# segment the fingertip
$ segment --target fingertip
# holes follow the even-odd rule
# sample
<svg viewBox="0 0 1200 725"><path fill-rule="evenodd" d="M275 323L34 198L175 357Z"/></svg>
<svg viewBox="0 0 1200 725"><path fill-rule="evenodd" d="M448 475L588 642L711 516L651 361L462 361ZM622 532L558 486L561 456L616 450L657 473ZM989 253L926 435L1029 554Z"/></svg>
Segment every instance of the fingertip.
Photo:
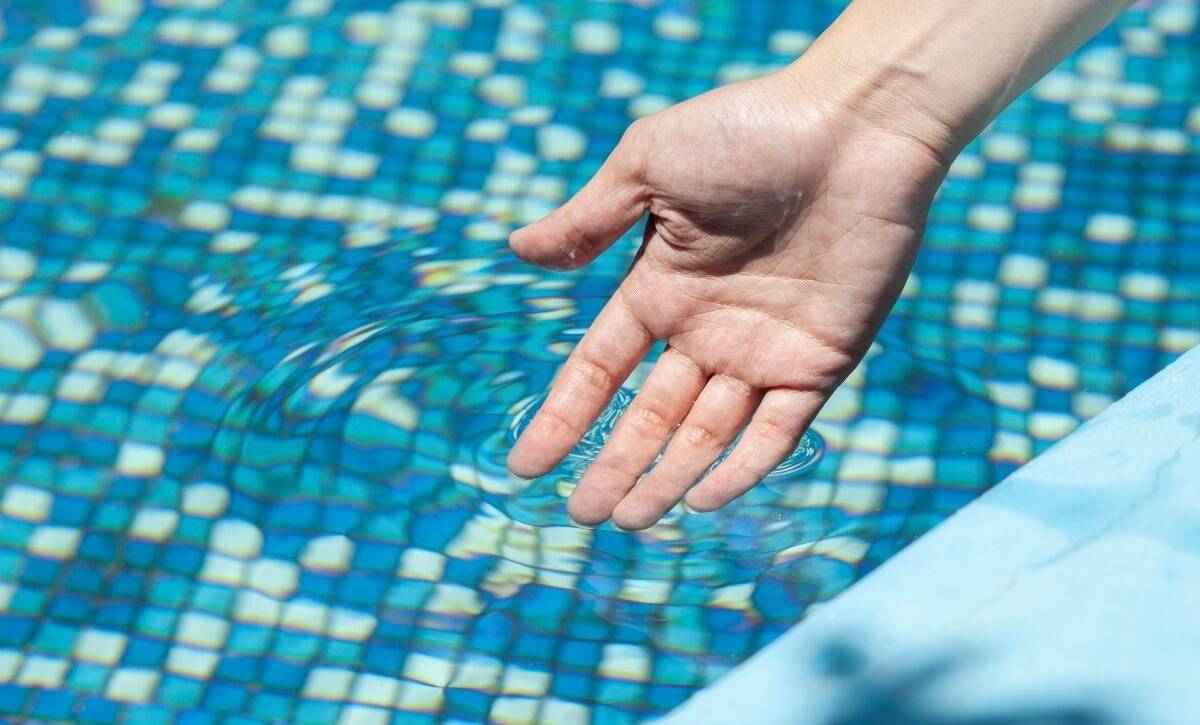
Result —
<svg viewBox="0 0 1200 725"><path fill-rule="evenodd" d="M591 257L570 246L559 241L561 234L555 232L552 223L553 215L513 231L509 237L509 246L516 256L525 262L546 268L567 270L579 268L591 261Z"/></svg>
<svg viewBox="0 0 1200 725"><path fill-rule="evenodd" d="M509 245L514 251L519 253L529 250L532 246L537 237L538 227L543 226L548 216L526 224L512 231L509 235Z"/></svg>
<svg viewBox="0 0 1200 725"><path fill-rule="evenodd" d="M684 499L686 507L694 513L709 513L722 507L730 500L723 494L715 491L711 488L706 488L702 483L687 493Z"/></svg>
<svg viewBox="0 0 1200 725"><path fill-rule="evenodd" d="M612 520L615 526L626 531L639 531L647 529L656 524L660 517L653 510L640 509L623 501L612 512Z"/></svg>
<svg viewBox="0 0 1200 725"><path fill-rule="evenodd" d="M558 461L544 451L537 450L534 445L521 438L509 453L506 461L506 465L509 472L521 478L528 479L533 479L544 475L554 468Z"/></svg>
<svg viewBox="0 0 1200 725"><path fill-rule="evenodd" d="M524 261L539 265L542 255L538 253L537 246L534 242L535 238L533 229L539 222L535 222L511 232L508 239L509 247L517 257Z"/></svg>
<svg viewBox="0 0 1200 725"><path fill-rule="evenodd" d="M568 503L568 516L572 523L578 526L592 528L601 525L609 519L609 513L597 510L593 510L574 504L570 501Z"/></svg>
<svg viewBox="0 0 1200 725"><path fill-rule="evenodd" d="M554 467L551 465L545 465L539 462L533 462L521 459L515 459L510 455L507 464L508 471L519 478L527 480L537 479L550 471Z"/></svg>
<svg viewBox="0 0 1200 725"><path fill-rule="evenodd" d="M538 478L546 473L546 471L533 467L527 463L519 460L515 460L510 456L506 466L509 473L518 478L526 481Z"/></svg>
<svg viewBox="0 0 1200 725"><path fill-rule="evenodd" d="M568 501L568 514L573 522L586 526L597 526L609 520L613 509L613 504L609 501L597 489L595 481L591 479L589 473L585 473L579 484L572 493Z"/></svg>

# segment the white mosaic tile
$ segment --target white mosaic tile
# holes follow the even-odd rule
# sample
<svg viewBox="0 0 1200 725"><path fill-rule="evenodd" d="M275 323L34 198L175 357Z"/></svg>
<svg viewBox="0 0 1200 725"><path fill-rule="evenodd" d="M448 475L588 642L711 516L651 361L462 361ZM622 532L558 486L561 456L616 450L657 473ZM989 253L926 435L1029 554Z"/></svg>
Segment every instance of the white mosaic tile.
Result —
<svg viewBox="0 0 1200 725"><path fill-rule="evenodd" d="M1079 382L1079 373L1078 366L1069 361L1042 356L1036 356L1030 359L1028 367L1031 380L1038 385L1063 390L1072 390L1078 388Z"/></svg>
<svg viewBox="0 0 1200 725"><path fill-rule="evenodd" d="M116 465L117 471L124 475L138 477L154 477L161 473L165 457L164 451L161 447L151 444L133 441L125 441L120 449Z"/></svg>
<svg viewBox="0 0 1200 725"><path fill-rule="evenodd" d="M6 246L0 246L0 280L23 282L33 276L37 265L37 258L30 252L21 248Z"/></svg>
<svg viewBox="0 0 1200 725"><path fill-rule="evenodd" d="M295 563L289 561L274 559L259 559L248 563L245 580L247 585L277 599L285 599L295 591L298 582L299 570Z"/></svg>
<svg viewBox="0 0 1200 725"><path fill-rule="evenodd" d="M10 649L0 649L0 683L6 683L12 681L17 675L23 661L23 656L20 652Z"/></svg>
<svg viewBox="0 0 1200 725"><path fill-rule="evenodd" d="M489 713L489 722L499 725L520 725L537 721L537 715L539 708L539 702L533 698L503 696L495 699Z"/></svg>
<svg viewBox="0 0 1200 725"><path fill-rule="evenodd" d="M161 542L169 539L174 532L180 518L176 511L165 509L144 508L137 511L128 533L132 537Z"/></svg>
<svg viewBox="0 0 1200 725"><path fill-rule="evenodd" d="M494 692L499 687L499 683L504 667L500 660L490 656L475 654L467 654L459 664L448 686L452 687L469 689L484 692Z"/></svg>
<svg viewBox="0 0 1200 725"><path fill-rule="evenodd" d="M130 703L145 703L150 701L156 691L160 676L158 671L144 668L122 667L116 669L109 678L105 692L105 696L112 700Z"/></svg>
<svg viewBox="0 0 1200 725"><path fill-rule="evenodd" d="M47 491L30 486L18 484L12 484L5 487L3 498L0 501L0 513L12 518L38 523L46 521L53 503L53 496Z"/></svg>
<svg viewBox="0 0 1200 725"><path fill-rule="evenodd" d="M344 701L348 696L356 675L353 670L325 667L314 667L308 674L303 691L304 697L316 700L323 700Z"/></svg>
<svg viewBox="0 0 1200 725"><path fill-rule="evenodd" d="M25 658L15 679L17 684L33 687L46 688L58 688L62 686L69 662L64 659L39 655L30 655Z"/></svg>
<svg viewBox="0 0 1200 725"><path fill-rule="evenodd" d="M773 31L768 40L768 48L771 53L790 57L801 55L812 44L814 37L812 33L804 31L786 29Z"/></svg>
<svg viewBox="0 0 1200 725"><path fill-rule="evenodd" d="M179 645L175 645L169 650L165 667L166 671L200 680L206 680L210 679L220 659L217 653L209 650Z"/></svg>
<svg viewBox="0 0 1200 725"><path fill-rule="evenodd" d="M613 643L608 643L603 646L601 660L597 671L601 676L619 680L625 680L637 682L644 682L649 673L650 659L648 652L641 646L633 644Z"/></svg>
<svg viewBox="0 0 1200 725"><path fill-rule="evenodd" d="M418 682L404 682L395 704L400 710L416 712L439 712L444 702L444 689L439 686L433 686Z"/></svg>
<svg viewBox="0 0 1200 725"><path fill-rule="evenodd" d="M1033 256L1015 253L1011 253L1004 256L1001 262L998 278L1004 284L1011 287L1036 289L1046 285L1049 267L1046 260Z"/></svg>
<svg viewBox="0 0 1200 725"><path fill-rule="evenodd" d="M329 610L327 633L330 637L346 640L357 641L366 641L374 631L377 625L377 620L373 615L342 607L336 607Z"/></svg>
<svg viewBox="0 0 1200 725"><path fill-rule="evenodd" d="M1029 425L1029 431L1032 436L1044 440L1057 440L1064 437L1074 431L1080 423L1074 416L1062 413L1035 412L1030 414Z"/></svg>
<svg viewBox="0 0 1200 725"><path fill-rule="evenodd" d="M214 552L209 552L206 556L198 577L201 581L233 587L241 586L246 577L246 564L243 560Z"/></svg>
<svg viewBox="0 0 1200 725"><path fill-rule="evenodd" d="M306 546L299 559L301 565L307 568L320 571L344 571L348 567L350 559L354 551L354 546L350 539L341 535L330 535L316 538L310 541Z"/></svg>
<svg viewBox="0 0 1200 725"><path fill-rule="evenodd" d="M699 38L702 30L700 23L693 17L670 11L665 11L656 16L653 26L654 33L666 39L684 42L693 42Z"/></svg>
<svg viewBox="0 0 1200 725"><path fill-rule="evenodd" d="M583 156L587 147L587 138L582 132L575 128L556 124L550 124L539 129L537 138L539 154L542 158L553 161L575 161Z"/></svg>
<svg viewBox="0 0 1200 725"><path fill-rule="evenodd" d="M44 348L41 342L24 326L16 322L0 317L0 338L6 342L0 348L0 369L5 368L12 370L29 370L37 366L44 353Z"/></svg>
<svg viewBox="0 0 1200 725"><path fill-rule="evenodd" d="M263 544L262 534L258 527L246 521L238 519L221 519L214 524L209 538L209 545L212 550L234 558L245 560L258 556Z"/></svg>
<svg viewBox="0 0 1200 725"><path fill-rule="evenodd" d="M440 688L448 684L454 672L454 662L429 654L414 651L408 653L402 672L406 679ZM404 697L404 692L402 687L401 697Z"/></svg>
<svg viewBox="0 0 1200 725"><path fill-rule="evenodd" d="M614 24L608 21L587 19L578 21L572 26L572 46L578 52L593 55L611 55L619 49L621 41L620 29Z"/></svg>
<svg viewBox="0 0 1200 725"><path fill-rule="evenodd" d="M587 707L580 703L553 698L547 698L541 702L541 718L543 722L558 725L587 725L591 720L591 713Z"/></svg>
<svg viewBox="0 0 1200 725"><path fill-rule="evenodd" d="M356 677L350 699L361 704L389 707L394 702L400 691L401 681L397 679L376 674L364 673Z"/></svg>
<svg viewBox="0 0 1200 725"><path fill-rule="evenodd" d="M265 626L276 626L280 619L283 607L281 602L254 591L239 591L236 599L233 615L238 621Z"/></svg>
<svg viewBox="0 0 1200 725"><path fill-rule="evenodd" d="M81 539L81 532L73 527L41 525L34 529L29 538L26 547L27 551L31 554L48 558L63 560L73 557Z"/></svg>
<svg viewBox="0 0 1200 725"><path fill-rule="evenodd" d="M96 629L88 627L81 630L75 641L73 655L75 659L82 661L105 665L114 665L119 662L124 652L128 639L126 635L118 632Z"/></svg>
<svg viewBox="0 0 1200 725"><path fill-rule="evenodd" d="M329 611L327 607L319 602L307 598L288 602L283 606L280 623L283 627L296 631L318 634L324 632L329 616Z"/></svg>
<svg viewBox="0 0 1200 725"><path fill-rule="evenodd" d="M548 672L526 668L511 663L505 669L500 688L501 693L511 695L518 695L534 697L543 697L549 689L551 675Z"/></svg>
<svg viewBox="0 0 1200 725"><path fill-rule="evenodd" d="M211 649L218 649L223 646L229 633L230 625L228 621L215 615L194 611L187 611L180 616L175 631L175 640L179 643L196 647Z"/></svg>
<svg viewBox="0 0 1200 725"><path fill-rule="evenodd" d="M1092 216L1088 221L1084 233L1086 237L1094 241L1117 244L1130 242L1136 233L1136 221L1131 217L1119 214L1104 213Z"/></svg>
<svg viewBox="0 0 1200 725"><path fill-rule="evenodd" d="M391 721L391 713L387 710L359 705L350 705L343 708L338 721L338 725L388 725Z"/></svg>

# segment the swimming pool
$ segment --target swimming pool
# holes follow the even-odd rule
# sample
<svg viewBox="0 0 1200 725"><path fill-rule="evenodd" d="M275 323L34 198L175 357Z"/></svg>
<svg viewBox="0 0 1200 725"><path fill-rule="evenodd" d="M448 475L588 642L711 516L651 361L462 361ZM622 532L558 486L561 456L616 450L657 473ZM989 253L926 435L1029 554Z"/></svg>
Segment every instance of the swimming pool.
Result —
<svg viewBox="0 0 1200 725"><path fill-rule="evenodd" d="M4 4L0 56L0 716L24 721L145 722L628 722L667 712L1200 339L1200 222L1200 163L1191 152L1200 126L1194 4L1144 2L1018 101L956 163L933 208L923 252L902 298L867 358L835 395L814 426L823 441L814 467L773 478L721 513L673 515L643 534L569 526L564 499L578 461L529 486L502 471L511 431L606 299L633 255L637 233L583 273L541 272L515 261L504 246L508 231L551 210L595 170L631 119L721 83L763 72L794 57L837 14L838 2L423 2L63 0Z"/></svg>

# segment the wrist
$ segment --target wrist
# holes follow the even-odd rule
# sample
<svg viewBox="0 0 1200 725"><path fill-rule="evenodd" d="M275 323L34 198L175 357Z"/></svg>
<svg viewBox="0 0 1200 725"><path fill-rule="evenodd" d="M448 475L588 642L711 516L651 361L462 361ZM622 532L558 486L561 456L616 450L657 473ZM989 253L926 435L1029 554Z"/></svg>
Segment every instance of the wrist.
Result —
<svg viewBox="0 0 1200 725"><path fill-rule="evenodd" d="M803 56L780 72L812 88L826 106L820 110L879 131L917 142L947 164L1010 102L1070 52L1114 18L1132 0L1006 0L1002 3L983 0L855 0Z"/></svg>
<svg viewBox="0 0 1200 725"><path fill-rule="evenodd" d="M960 123L956 123L943 111L925 101L927 81L906 70L903 65L884 60L860 61L840 54L819 52L805 55L779 72L790 81L802 87L810 104L817 104L815 111L840 129L850 134L890 138L913 145L917 150L928 155L937 165L947 168L973 135Z"/></svg>

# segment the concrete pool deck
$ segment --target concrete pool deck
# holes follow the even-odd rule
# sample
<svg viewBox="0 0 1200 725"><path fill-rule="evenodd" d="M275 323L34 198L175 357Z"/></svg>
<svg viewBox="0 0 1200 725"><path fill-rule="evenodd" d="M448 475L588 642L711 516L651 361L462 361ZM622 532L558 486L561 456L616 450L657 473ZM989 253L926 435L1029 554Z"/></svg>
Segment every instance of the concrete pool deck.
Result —
<svg viewBox="0 0 1200 725"><path fill-rule="evenodd" d="M933 724L1103 723L1149 725L1198 722L1200 710L1200 349L1194 349L957 514L709 688L659 722L672 725L725 723L855 725L870 723Z"/></svg>

